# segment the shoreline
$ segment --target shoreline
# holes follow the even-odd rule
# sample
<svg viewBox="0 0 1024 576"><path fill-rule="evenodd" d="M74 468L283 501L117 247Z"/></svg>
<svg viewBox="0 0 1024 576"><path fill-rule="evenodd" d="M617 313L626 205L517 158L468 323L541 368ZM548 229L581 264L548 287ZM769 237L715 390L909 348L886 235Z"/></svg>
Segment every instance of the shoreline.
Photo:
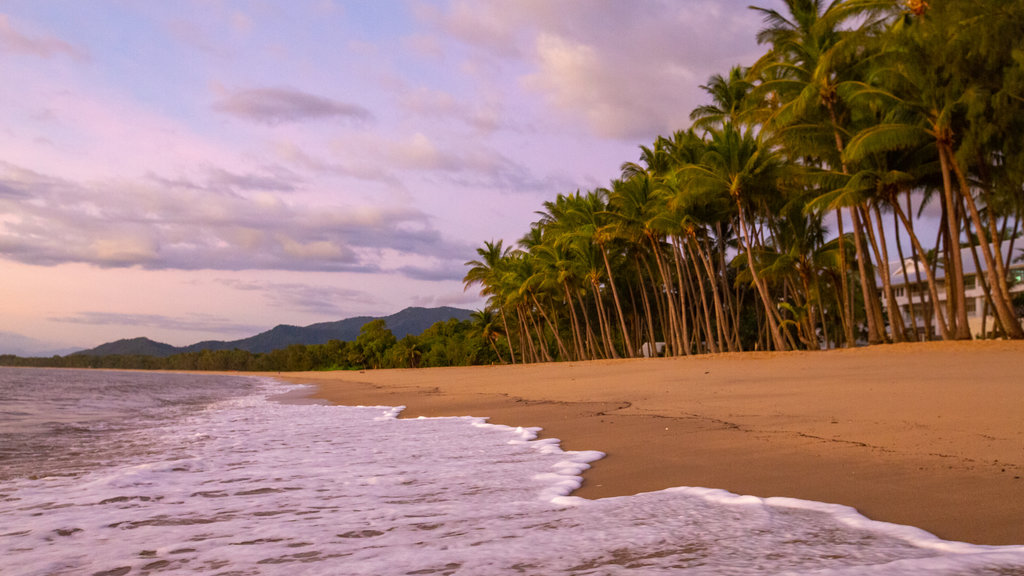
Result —
<svg viewBox="0 0 1024 576"><path fill-rule="evenodd" d="M782 496L851 506L870 519L919 527L943 539L993 545L1024 544L1024 378L1021 374L1024 342L988 341L892 345L820 352L759 352L668 358L430 369L268 374L283 381L318 386L313 396L336 404L406 406L401 417L478 415L496 424L542 428L541 437L560 439L563 450L597 450L607 454L583 474L583 486L573 495L593 499L654 491L676 486L698 486L763 497Z"/></svg>

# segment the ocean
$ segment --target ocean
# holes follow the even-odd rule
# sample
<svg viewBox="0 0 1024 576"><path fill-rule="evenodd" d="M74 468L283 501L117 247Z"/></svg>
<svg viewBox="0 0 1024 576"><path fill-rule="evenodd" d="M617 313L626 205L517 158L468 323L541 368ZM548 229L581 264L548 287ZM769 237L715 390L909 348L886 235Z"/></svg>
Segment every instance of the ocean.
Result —
<svg viewBox="0 0 1024 576"><path fill-rule="evenodd" d="M401 407L352 407L280 402L280 395L298 389L272 380L244 377L91 371L0 369L0 575L218 574L223 575L482 575L930 574L1024 575L1024 546L990 547L943 541L915 528L871 521L847 507L807 501L734 495L715 489L685 488L591 501L571 496L587 466L601 453L562 451L555 439L536 440L537 429L490 425L480 418L397 419Z"/></svg>

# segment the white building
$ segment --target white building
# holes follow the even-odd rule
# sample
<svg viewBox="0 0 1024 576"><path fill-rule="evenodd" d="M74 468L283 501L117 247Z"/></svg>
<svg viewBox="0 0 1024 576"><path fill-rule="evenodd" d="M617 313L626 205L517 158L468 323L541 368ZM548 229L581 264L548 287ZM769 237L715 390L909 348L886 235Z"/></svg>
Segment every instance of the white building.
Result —
<svg viewBox="0 0 1024 576"><path fill-rule="evenodd" d="M889 263L894 298L905 327L909 330L916 326L918 334L927 333L930 338L937 338L938 329L924 268L917 270L918 262L912 258L902 263L898 261ZM978 280L978 271L971 248L961 249L961 256L964 272L966 307L971 334L975 338L981 337L983 330L990 334L996 326L995 313L987 303L982 285ZM1024 241L1020 241L1012 250L1016 253L1011 257L1010 253L1011 247L1009 241L1002 244L1003 257L1008 269L1009 283L1011 295L1024 292L1024 262L1019 261L1024 250ZM945 270L935 269L938 298L943 307L943 314L947 315L947 297ZM979 250L978 263L987 282L987 273L984 258ZM891 315L892 310L886 299L886 294L881 290L882 303Z"/></svg>

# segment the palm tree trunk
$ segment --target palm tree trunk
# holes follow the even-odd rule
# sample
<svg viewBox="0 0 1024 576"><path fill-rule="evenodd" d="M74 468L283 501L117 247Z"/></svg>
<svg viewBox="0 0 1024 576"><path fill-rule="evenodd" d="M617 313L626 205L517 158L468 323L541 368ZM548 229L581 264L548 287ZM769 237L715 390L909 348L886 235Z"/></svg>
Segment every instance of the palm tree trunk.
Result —
<svg viewBox="0 0 1024 576"><path fill-rule="evenodd" d="M675 307L675 300L672 294L674 290L672 281L668 277L660 255L660 244L656 242L653 236L648 235L647 238L651 246L651 250L654 257L655 263L662 281L666 301L669 329L676 354L687 349L682 346L681 339L682 330L679 326L679 317L676 312Z"/></svg>
<svg viewBox="0 0 1024 576"><path fill-rule="evenodd" d="M985 277L987 275L981 273L982 268L978 254L978 246L972 244L970 252L976 270L975 279L981 286L984 296L982 314L982 323L980 337L984 339L987 329L986 318L988 314L989 306L993 304L993 294L988 282ZM997 331L1001 331L1005 334L1005 330L1000 319L997 314L995 318ZM970 228L968 228L968 236L970 236Z"/></svg>
<svg viewBox="0 0 1024 576"><path fill-rule="evenodd" d="M577 293L577 299L584 318L585 339L587 355L587 359L595 359L600 356L599 349L594 336L592 323L591 323L587 305L582 293Z"/></svg>
<svg viewBox="0 0 1024 576"><path fill-rule="evenodd" d="M561 357L567 360L571 359L569 354L559 334L558 328L556 323L554 323L539 302L535 294L531 290L530 294L538 310L544 319L549 328L552 332L555 339L558 350Z"/></svg>
<svg viewBox="0 0 1024 576"><path fill-rule="evenodd" d="M567 280L562 283L566 299L566 304L569 310L572 329L574 348L577 360L581 360L585 359L585 354L582 336L580 330L578 317Z"/></svg>
<svg viewBox="0 0 1024 576"><path fill-rule="evenodd" d="M635 253L634 260L641 286L641 297L646 320L647 335L651 356L657 356L657 345L654 327L654 322L647 288L642 280L643 276L643 271L641 267L639 253Z"/></svg>
<svg viewBox="0 0 1024 576"><path fill-rule="evenodd" d="M805 297L807 332L807 337L806 342L808 349L817 350L821 350L821 345L817 337L815 310L811 289L811 284L806 266L802 266L799 274Z"/></svg>
<svg viewBox="0 0 1024 576"><path fill-rule="evenodd" d="M845 342L844 347L851 347L855 345L854 324L853 296L849 284L849 267L847 261L845 242L844 222L841 209L836 209L837 230L840 240L839 244L840 272L841 281L837 295L840 300L842 313L839 315L842 322Z"/></svg>
<svg viewBox="0 0 1024 576"><path fill-rule="evenodd" d="M992 296L997 315L1003 325L1008 337L1015 339L1024 339L1024 332L1010 308L1009 301L1009 292L1007 284L1007 273L1002 259L1000 243L996 242L996 257L992 253L992 246L986 237L984 226L978 209L959 165L952 153L947 151L947 157L957 177L961 191L962 196L965 200L981 244L982 252L987 267L991 286L995 287L995 292Z"/></svg>
<svg viewBox="0 0 1024 576"><path fill-rule="evenodd" d="M947 209L946 221L948 229L948 244L953 270L947 270L947 298L953 305L957 320L953 337L958 340L967 340L971 339L964 298L965 293L962 262L959 245L959 222L957 204L954 200L954 194L951 179L951 169L950 164L955 162L948 145L939 138L938 145L944 192Z"/></svg>
<svg viewBox="0 0 1024 576"><path fill-rule="evenodd" d="M678 345L670 320L666 313L667 304L665 300L664 290L658 288L655 279L654 272L648 259L644 258L643 262L648 272L648 276L652 279L652 284L654 289L652 293L655 305L655 312L657 319L657 325L661 328L662 337L666 344L666 356L673 356L680 355L682 351Z"/></svg>
<svg viewBox="0 0 1024 576"><path fill-rule="evenodd" d="M728 337L733 340L733 351L743 351L740 329L739 308L737 295L729 285L728 272L729 268L725 258L726 243L722 222L715 222L716 241L714 246L717 259L717 268L718 272L715 276L720 285L721 294L724 296L723 307L727 317ZM709 258L711 249L709 248Z"/></svg>
<svg viewBox="0 0 1024 576"><path fill-rule="evenodd" d="M703 249L699 241L694 237L692 240L693 248L707 273L712 293L712 299L715 311L717 335L720 342L724 342L724 347L730 352L736 352L734 344L727 331L728 320L723 307L721 294L718 286L717 275L714 270L710 259Z"/></svg>
<svg viewBox="0 0 1024 576"><path fill-rule="evenodd" d="M541 352L541 359L546 362L551 362L553 359L550 354L549 348L543 329L536 319L536 315L524 304L524 305L529 323L532 327L537 337L537 348L539 348Z"/></svg>
<svg viewBox="0 0 1024 576"><path fill-rule="evenodd" d="M692 340L689 334L688 327L689 326L687 313L686 300L683 295L687 292L684 289L684 283L691 284L689 275L684 275L681 263L681 255L674 245L672 244L673 258L675 264L679 298L679 322L680 330L683 336L682 344L684 348L685 353L689 354L692 348Z"/></svg>
<svg viewBox="0 0 1024 576"><path fill-rule="evenodd" d="M515 355L515 351L512 345L512 341L511 334L506 316L505 311L503 306L499 306L503 324L505 328L505 336L509 347L511 360L512 364L515 365L516 364Z"/></svg>
<svg viewBox="0 0 1024 576"><path fill-rule="evenodd" d="M599 325L605 349L605 358L620 358L614 347L609 333L610 331L607 326L608 322L600 293L599 285L595 279L592 283L592 287L594 291L597 304L597 313Z"/></svg>
<svg viewBox="0 0 1024 576"><path fill-rule="evenodd" d="M766 287L757 272L752 253L751 240L742 205L737 196L736 201L738 209L738 214L742 235L746 244L743 248L745 252L751 274L756 288L760 296L767 318L769 334L776 350L783 351L787 350L787 345L781 334L779 326L780 322L776 320L777 312L773 306Z"/></svg>
<svg viewBox="0 0 1024 576"><path fill-rule="evenodd" d="M523 363L531 363L537 361L537 356L531 335L530 337L528 326L523 318L522 309L522 304L516 305L516 313L519 325L520 339L520 346L523 355L522 357Z"/></svg>
<svg viewBox="0 0 1024 576"><path fill-rule="evenodd" d="M932 339L932 323L935 319L934 314L930 315L924 314L925 308L927 308L925 297L923 291L917 291L920 305L922 310L923 329L924 333L923 340L927 341ZM924 262L927 266L927 254L918 252L918 246L912 243L912 250L915 263L915 283L919 286L923 285L919 263ZM909 189L907 192L907 205L906 214L913 214L912 197L912 193ZM909 234L915 234L913 220L908 220L907 229ZM898 209L899 205L894 206Z"/></svg>
<svg viewBox="0 0 1024 576"><path fill-rule="evenodd" d="M633 349L628 329L618 293L607 254L603 244L599 244L598 246L603 258L608 276L608 282L612 290L614 302L620 323L625 346L628 357L635 357L635 353Z"/></svg>
<svg viewBox="0 0 1024 576"><path fill-rule="evenodd" d="M860 277L861 292L865 308L869 344L879 344L885 340L874 305L875 298L876 298L873 272L864 249L864 236L863 225L858 213L858 206L850 206L849 208L854 234L855 251Z"/></svg>
<svg viewBox="0 0 1024 576"><path fill-rule="evenodd" d="M878 223L877 239L874 230L874 225L872 221L870 208L866 208L864 216L867 223L867 229L872 249L879 264L882 268L881 275L884 293L889 304L889 321L891 337L894 342L900 343L906 341L904 326L897 306L894 315L895 298L891 281L891 273L882 216L876 202L873 207Z"/></svg>
<svg viewBox="0 0 1024 576"><path fill-rule="evenodd" d="M935 318L939 326L940 332L944 340L948 340L952 339L952 335L942 313L942 308L938 296L937 286L932 268L925 258L926 253L921 246L920 242L907 217L898 204L893 204L894 209L908 231L913 247L921 257L920 264L924 267L928 285Z"/></svg>
<svg viewBox="0 0 1024 576"><path fill-rule="evenodd" d="M498 359L500 364L505 364L505 363L495 343L495 339L488 337L487 340Z"/></svg>
<svg viewBox="0 0 1024 576"><path fill-rule="evenodd" d="M717 342L715 336L711 323L711 316L707 301L706 292L701 272L698 268L698 260L693 253L693 249L688 243L687 247L690 254L689 260L691 261L696 273L694 275L697 280L701 303L704 318L705 329L710 350L713 353L719 353L723 347L719 331ZM713 279L709 278L713 285Z"/></svg>
<svg viewBox="0 0 1024 576"><path fill-rule="evenodd" d="M913 329L913 335L907 334L907 338L915 341L920 339L917 330L917 317L912 295L910 290L911 286L908 275L902 241L899 231L899 222L898 217L894 210L893 217L894 233L898 255L900 259L902 275L904 283L904 289L907 295L908 307ZM894 301L892 306L896 306L896 313L902 317L902 312ZM898 202L898 198L894 196L889 203ZM890 306L890 318L894 311Z"/></svg>

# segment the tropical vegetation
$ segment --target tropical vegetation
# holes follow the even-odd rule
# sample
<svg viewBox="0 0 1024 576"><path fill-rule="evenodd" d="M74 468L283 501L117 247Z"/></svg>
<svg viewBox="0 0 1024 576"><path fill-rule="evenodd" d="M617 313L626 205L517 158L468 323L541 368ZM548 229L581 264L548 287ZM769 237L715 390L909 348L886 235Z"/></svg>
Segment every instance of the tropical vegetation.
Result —
<svg viewBox="0 0 1024 576"><path fill-rule="evenodd" d="M487 328L480 333L500 361L511 363L629 357L654 354L659 342L668 356L748 350L815 349L939 338L969 339L963 249L968 248L984 292L985 308L993 313L996 332L1007 338L1024 338L1003 248L1020 236L1024 198L1024 3L989 0L966 2L910 0L786 0L782 11L753 7L764 19L756 40L767 49L757 61L712 77L703 87L710 102L691 111L692 125L640 147L639 160L622 164L620 177L600 189L562 193L542 205L537 222L512 246L502 240L483 242L463 281L487 298ZM908 325L899 314L888 315L881 301L894 302L892 261L902 262L902 277L916 274L923 289L910 302L927 325ZM928 214L937 214L939 226L927 227Z"/></svg>
<svg viewBox="0 0 1024 576"><path fill-rule="evenodd" d="M65 356L28 358L11 355L0 355L0 366L161 370L237 371L279 372L284 371L357 370L379 368L409 368L455 366L497 363L501 360L483 338L488 324L479 316L487 314L479 312L470 320L460 321L456 319L436 322L419 335L409 334L397 340L383 319L375 319L363 325L355 341L332 340L324 344L295 344L264 353L257 353L239 349L227 350L198 350L179 353L164 357L142 354L72 354Z"/></svg>

